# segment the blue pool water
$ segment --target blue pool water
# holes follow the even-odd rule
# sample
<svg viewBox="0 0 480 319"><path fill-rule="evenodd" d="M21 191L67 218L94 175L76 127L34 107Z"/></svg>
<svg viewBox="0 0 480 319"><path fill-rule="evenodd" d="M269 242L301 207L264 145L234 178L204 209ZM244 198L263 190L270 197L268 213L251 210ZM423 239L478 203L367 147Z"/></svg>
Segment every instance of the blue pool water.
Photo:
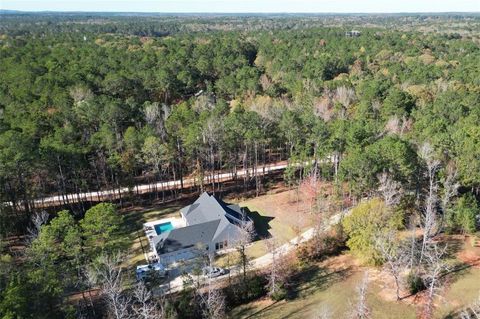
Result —
<svg viewBox="0 0 480 319"><path fill-rule="evenodd" d="M157 235L161 235L160 234L171 230L174 229L174 228L171 222L166 222L168 223L165 223L154 225L155 230L157 234Z"/></svg>

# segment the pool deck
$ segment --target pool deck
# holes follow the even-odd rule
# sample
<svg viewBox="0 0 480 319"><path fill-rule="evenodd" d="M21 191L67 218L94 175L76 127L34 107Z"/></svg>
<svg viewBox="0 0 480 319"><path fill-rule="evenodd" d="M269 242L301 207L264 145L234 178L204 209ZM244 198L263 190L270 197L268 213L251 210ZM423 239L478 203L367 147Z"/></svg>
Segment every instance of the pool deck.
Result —
<svg viewBox="0 0 480 319"><path fill-rule="evenodd" d="M144 223L143 226L146 236L150 245L150 251L147 256L145 256L146 260L148 261L154 257L155 257L154 253L152 252L154 251L153 244L153 238L157 236L157 234L154 226L159 224L170 223L172 224L173 228L173 229L185 227L186 225L183 219L179 217L168 217L170 218L166 218L152 221Z"/></svg>
<svg viewBox="0 0 480 319"><path fill-rule="evenodd" d="M178 217L169 217L171 218L166 218L153 221L147 222L143 224L144 228L146 226L154 227L156 225L166 223L172 223L173 227L176 228L186 227L185 223L182 218Z"/></svg>

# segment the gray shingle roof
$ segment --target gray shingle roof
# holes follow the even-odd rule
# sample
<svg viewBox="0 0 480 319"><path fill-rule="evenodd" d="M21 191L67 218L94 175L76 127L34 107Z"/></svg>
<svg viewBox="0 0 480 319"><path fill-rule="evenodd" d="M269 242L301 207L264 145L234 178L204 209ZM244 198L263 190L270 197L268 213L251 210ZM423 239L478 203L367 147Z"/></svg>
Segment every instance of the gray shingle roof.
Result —
<svg viewBox="0 0 480 319"><path fill-rule="evenodd" d="M190 226L174 229L168 232L160 234L160 235L154 238L154 244L158 254L162 254L192 247L200 243L203 244L207 244L211 242L215 234L220 223L219 219L215 220Z"/></svg>
<svg viewBox="0 0 480 319"><path fill-rule="evenodd" d="M230 215L237 219L242 220L243 218L241 208L237 205L228 205L224 202L214 196L204 192L193 204L185 207L180 211L186 219L188 224L191 225L217 219L223 219L226 214Z"/></svg>
<svg viewBox="0 0 480 319"><path fill-rule="evenodd" d="M159 255L194 246L199 243L205 244L212 243L216 237L224 232L228 232L232 239L238 237L239 230L236 222L231 216L240 220L244 219L241 208L237 205L228 205L214 196L204 192L193 204L185 207L180 210L186 221L188 226L172 230L161 234L154 238L154 244Z"/></svg>

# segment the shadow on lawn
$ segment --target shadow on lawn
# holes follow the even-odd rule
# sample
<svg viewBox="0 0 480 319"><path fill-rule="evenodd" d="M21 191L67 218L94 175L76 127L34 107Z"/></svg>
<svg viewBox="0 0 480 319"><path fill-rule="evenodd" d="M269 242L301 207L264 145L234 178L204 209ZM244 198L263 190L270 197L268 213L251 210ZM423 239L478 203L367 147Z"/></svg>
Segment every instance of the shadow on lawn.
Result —
<svg viewBox="0 0 480 319"><path fill-rule="evenodd" d="M255 240L265 239L266 238L270 238L271 236L270 232L268 231L272 228L269 224L274 218L275 217L268 216L264 216L260 215L257 211L251 212L247 207L243 207L243 209L247 214L254 222L255 229L256 233L256 237Z"/></svg>
<svg viewBox="0 0 480 319"><path fill-rule="evenodd" d="M311 265L305 270L293 277L289 286L286 299L289 300L295 299L299 297L304 297L312 294L318 291L327 289L328 287L337 282L344 280L352 274L351 267L335 270L330 270L327 268L323 268L316 265Z"/></svg>
<svg viewBox="0 0 480 319"><path fill-rule="evenodd" d="M252 313L252 310L255 309L253 306L249 306L245 307L240 311L235 314L235 318L242 318L247 319L252 318L258 314L268 310L269 309L274 307L279 301L274 301L274 302L263 308Z"/></svg>
<svg viewBox="0 0 480 319"><path fill-rule="evenodd" d="M293 277L289 285L286 298L287 301L299 298L303 298L316 292L326 289L337 282L344 280L353 273L350 267L333 271L329 271L329 269L319 267L318 265L312 265L307 268ZM235 318L242 318L246 319L256 317L272 308L276 307L280 301L276 301L252 313L252 310L256 308L252 306L246 306L239 312L235 314ZM288 315L280 317L283 318L287 318L290 316Z"/></svg>
<svg viewBox="0 0 480 319"><path fill-rule="evenodd" d="M458 252L459 252L463 249L464 243L461 239L455 238L448 238L447 240L443 240L445 245L447 245L446 258L453 259L455 259Z"/></svg>

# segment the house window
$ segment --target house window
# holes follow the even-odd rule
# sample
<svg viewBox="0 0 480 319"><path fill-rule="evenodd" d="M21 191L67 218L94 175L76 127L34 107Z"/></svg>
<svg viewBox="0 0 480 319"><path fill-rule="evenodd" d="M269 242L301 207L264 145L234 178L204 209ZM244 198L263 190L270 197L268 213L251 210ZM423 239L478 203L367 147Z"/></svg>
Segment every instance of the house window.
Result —
<svg viewBox="0 0 480 319"><path fill-rule="evenodd" d="M228 246L228 243L226 239L223 244L225 248Z"/></svg>
<svg viewBox="0 0 480 319"><path fill-rule="evenodd" d="M224 247L224 242L218 242L220 243L216 243L215 246L216 250L223 249Z"/></svg>
<svg viewBox="0 0 480 319"><path fill-rule="evenodd" d="M219 243L216 243L215 245L215 249L218 250L219 248Z"/></svg>

